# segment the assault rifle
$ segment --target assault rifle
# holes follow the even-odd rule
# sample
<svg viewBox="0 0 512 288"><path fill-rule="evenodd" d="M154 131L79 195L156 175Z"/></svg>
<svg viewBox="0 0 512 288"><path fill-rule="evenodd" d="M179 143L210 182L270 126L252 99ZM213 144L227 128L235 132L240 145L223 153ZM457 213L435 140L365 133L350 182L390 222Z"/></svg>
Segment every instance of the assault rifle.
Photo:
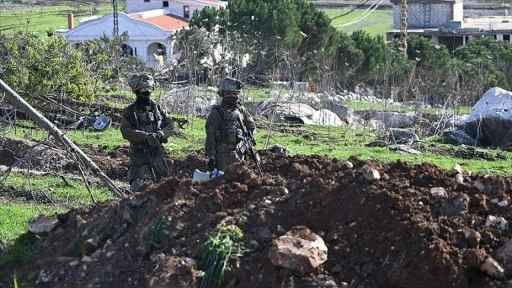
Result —
<svg viewBox="0 0 512 288"><path fill-rule="evenodd" d="M137 145L134 150L138 150L141 149L143 150L146 162L149 172L150 172L154 182L156 182L157 178L154 169L154 162L148 147L148 144L145 142L138 144ZM140 125L135 111L134 110L133 114L137 130L141 130Z"/></svg>
<svg viewBox="0 0 512 288"><path fill-rule="evenodd" d="M254 162L261 177L263 174L260 165L261 158L257 151L253 148L256 144L256 142L252 133L246 129L245 125L244 125L239 117L237 117L242 130L242 144L240 148L239 149L242 154L248 154L249 156Z"/></svg>

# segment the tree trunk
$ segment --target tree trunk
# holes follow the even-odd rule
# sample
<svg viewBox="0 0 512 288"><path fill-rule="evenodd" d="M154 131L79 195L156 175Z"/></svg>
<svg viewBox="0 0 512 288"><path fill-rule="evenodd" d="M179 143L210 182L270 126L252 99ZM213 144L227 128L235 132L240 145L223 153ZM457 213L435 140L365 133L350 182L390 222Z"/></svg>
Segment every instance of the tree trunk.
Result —
<svg viewBox="0 0 512 288"><path fill-rule="evenodd" d="M61 131L40 113L32 107L21 97L0 79L0 88L6 92L6 98L24 112L39 126L46 130L58 141L59 141L76 152L79 157L92 171L94 175L98 176L101 180L108 188L112 192L115 197L122 197L123 195L122 191L115 185L111 179L107 177L93 161Z"/></svg>

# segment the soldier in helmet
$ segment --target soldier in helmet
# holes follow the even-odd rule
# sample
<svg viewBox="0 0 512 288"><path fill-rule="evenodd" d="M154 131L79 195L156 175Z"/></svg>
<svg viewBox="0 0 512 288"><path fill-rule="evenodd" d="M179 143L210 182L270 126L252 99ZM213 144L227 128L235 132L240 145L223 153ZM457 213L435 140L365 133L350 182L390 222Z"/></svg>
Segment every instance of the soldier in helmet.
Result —
<svg viewBox="0 0 512 288"><path fill-rule="evenodd" d="M245 125L245 130L254 134L256 126L253 118L245 107L241 106L239 95L244 84L239 80L228 77L224 77L220 82L218 88L218 94L222 99L220 105L215 105L210 112L207 118L205 126L206 132L205 151L208 157L208 162L207 167L210 172L216 169L223 171L233 163L243 161L244 157L239 150L241 142L243 130L241 125Z"/></svg>
<svg viewBox="0 0 512 288"><path fill-rule="evenodd" d="M129 141L131 150L130 163L127 178L130 184L131 192L137 192L142 190L150 181L157 182L168 176L169 173L166 161L166 153L162 144L167 142L168 137L174 132L172 119L165 114L160 105L150 99L151 94L154 89L154 81L152 76L146 73L134 75L130 78L128 84L136 96L136 101L124 109L120 130L123 138Z"/></svg>

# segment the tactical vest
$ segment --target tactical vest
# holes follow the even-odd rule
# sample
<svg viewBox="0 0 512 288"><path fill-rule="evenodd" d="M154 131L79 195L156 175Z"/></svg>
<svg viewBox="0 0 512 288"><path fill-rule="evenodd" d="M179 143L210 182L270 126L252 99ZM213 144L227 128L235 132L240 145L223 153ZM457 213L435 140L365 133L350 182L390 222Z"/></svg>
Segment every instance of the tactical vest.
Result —
<svg viewBox="0 0 512 288"><path fill-rule="evenodd" d="M163 117L158 108L156 103L152 102L149 106L142 107L133 103L130 108L131 114L130 121L133 128L144 131L148 133L154 133L161 129Z"/></svg>
<svg viewBox="0 0 512 288"><path fill-rule="evenodd" d="M235 107L237 108L231 110L222 105L217 105L213 107L216 109L220 116L222 121L219 130L215 131L215 138L218 142L229 145L235 145L239 143L243 137L243 131L240 122L244 117L243 113L240 107Z"/></svg>

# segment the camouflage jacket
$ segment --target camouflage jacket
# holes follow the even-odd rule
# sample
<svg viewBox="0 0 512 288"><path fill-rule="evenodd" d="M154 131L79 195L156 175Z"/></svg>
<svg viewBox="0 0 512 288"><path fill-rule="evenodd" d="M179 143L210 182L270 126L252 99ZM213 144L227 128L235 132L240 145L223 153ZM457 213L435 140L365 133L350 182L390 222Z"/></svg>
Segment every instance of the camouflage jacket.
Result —
<svg viewBox="0 0 512 288"><path fill-rule="evenodd" d="M147 137L153 133L160 131L163 133L163 140L166 141L169 136L173 133L174 129L172 119L165 114L160 106L151 100L149 106L142 106L135 102L124 109L120 130L123 138L129 141L133 145L144 143Z"/></svg>
<svg viewBox="0 0 512 288"><path fill-rule="evenodd" d="M254 134L256 128L255 121L246 108L238 104L231 108L224 101L219 105L215 105L210 112L206 121L205 128L206 132L205 149L206 154L209 156L217 154L217 146L222 144L231 146L232 147L238 145L242 138L242 127L240 127L240 121L244 125L246 130Z"/></svg>

